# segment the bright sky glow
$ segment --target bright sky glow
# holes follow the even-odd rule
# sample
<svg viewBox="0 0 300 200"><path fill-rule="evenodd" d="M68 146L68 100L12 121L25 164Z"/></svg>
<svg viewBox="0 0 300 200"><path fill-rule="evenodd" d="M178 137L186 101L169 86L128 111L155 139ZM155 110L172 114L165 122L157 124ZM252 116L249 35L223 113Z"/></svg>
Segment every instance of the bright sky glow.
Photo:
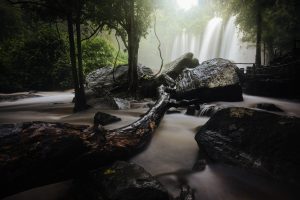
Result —
<svg viewBox="0 0 300 200"><path fill-rule="evenodd" d="M177 4L180 9L187 10L191 9L193 7L198 5L198 0L177 0Z"/></svg>

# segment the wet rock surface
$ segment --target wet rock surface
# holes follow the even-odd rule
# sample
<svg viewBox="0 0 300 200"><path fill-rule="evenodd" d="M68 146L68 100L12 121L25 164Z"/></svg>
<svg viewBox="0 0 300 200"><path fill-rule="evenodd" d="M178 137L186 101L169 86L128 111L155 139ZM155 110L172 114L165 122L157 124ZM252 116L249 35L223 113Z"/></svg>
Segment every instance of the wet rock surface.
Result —
<svg viewBox="0 0 300 200"><path fill-rule="evenodd" d="M209 104L203 103L205 104L195 105L190 105L188 106L185 114L187 115L194 116L205 116L210 117L218 111L228 106L213 104Z"/></svg>
<svg viewBox="0 0 300 200"><path fill-rule="evenodd" d="M122 66L117 66L113 72L113 67L109 66L98 69L92 72L87 75L86 80L88 90L92 91L96 97L102 97L102 95L107 95L107 92L120 92L125 91L122 89L126 88L127 84L128 70L128 65L120 65ZM138 75L139 79L145 76L149 76L153 75L153 73L151 69L145 66L139 65L138 66ZM115 82L114 80L115 77Z"/></svg>
<svg viewBox="0 0 300 200"><path fill-rule="evenodd" d="M259 103L255 105L254 104L254 108L256 108L268 111L277 112L284 112L282 109L275 105L271 103Z"/></svg>
<svg viewBox="0 0 300 200"><path fill-rule="evenodd" d="M120 200L168 200L169 198L167 191L163 187L159 182L146 171L141 167L135 164L121 161L117 161L111 166L96 170L90 173L87 178L76 180L76 187L79 189L81 198L79 199L91 199Z"/></svg>
<svg viewBox="0 0 300 200"><path fill-rule="evenodd" d="M195 198L194 191L191 189L189 185L182 185L181 187L181 191L179 197L178 197L174 200L194 200Z"/></svg>
<svg viewBox="0 0 300 200"><path fill-rule="evenodd" d="M0 189L0 198L2 198L23 191L40 186L74 178L91 170L108 165L117 160L124 159L128 159L145 149L149 143L154 132L168 108L170 96L162 85L158 90L159 98L151 109L141 118L124 127L110 130L103 129L100 125L92 127L85 125L74 125L65 123L51 122L27 122L19 124L12 124L0 125Z"/></svg>
<svg viewBox="0 0 300 200"><path fill-rule="evenodd" d="M300 174L299 170L300 166L300 156L298 152L298 145L300 137L299 131L300 129L300 119L295 117L291 117L279 115L268 112L246 108L234 107L223 109L214 114L206 124L200 128L195 138L200 148L204 148L208 156L214 161L227 163L248 168L253 168L271 175L276 178L299 183L300 178Z"/></svg>
<svg viewBox="0 0 300 200"><path fill-rule="evenodd" d="M176 83L175 84L175 79L181 74L183 70L189 68L193 68L199 65L199 63L198 59L194 58L192 53L187 53L173 61L164 65L162 69L162 71L158 76L153 79L147 80L142 82L141 87L141 94L146 97L155 97L156 95L156 88L161 85L164 85L170 87L174 87Z"/></svg>
<svg viewBox="0 0 300 200"><path fill-rule="evenodd" d="M111 98L111 102L110 100L111 105L114 109L121 110L130 109L131 105L130 107L130 101L126 100L127 99L115 98Z"/></svg>
<svg viewBox="0 0 300 200"><path fill-rule="evenodd" d="M152 69L140 65L138 68L140 82L138 87L137 96L154 98L156 95L157 86L164 85L170 88L177 88L173 91L172 98L177 99L199 99L203 102L218 101L240 101L243 99L242 95L242 91L239 80L239 69L229 61L224 59L218 58L206 61L199 65L199 61L193 58L193 53L188 53L170 63L166 64L163 68L162 73L157 77L153 77ZM97 70L89 74L86 79L89 96L100 97L112 95L113 97L124 98L127 94L127 74L128 66L120 66L115 69L115 82L113 79L113 69L110 67L105 67ZM91 90L95 94L91 95Z"/></svg>
<svg viewBox="0 0 300 200"><path fill-rule="evenodd" d="M205 116L210 117L216 113L218 111L226 107L224 106L223 106L215 104L204 104L206 103L202 104L201 103L198 116Z"/></svg>
<svg viewBox="0 0 300 200"><path fill-rule="evenodd" d="M199 98L208 101L220 100L227 101L240 101L243 99L242 94L242 90L240 86L238 73L239 69L233 64L229 61L221 58L217 58L215 59L209 60L202 63L198 66L192 69L185 69L179 76L175 81L176 83L176 94L177 98L194 99Z"/></svg>
<svg viewBox="0 0 300 200"><path fill-rule="evenodd" d="M105 113L101 112L97 112L94 117L94 123L95 125L99 125L99 124L103 126L113 123L120 121L121 121L121 118L119 118L115 116Z"/></svg>
<svg viewBox="0 0 300 200"><path fill-rule="evenodd" d="M193 58L193 54L191 53L187 53L185 54L173 61L163 66L162 74L166 74L167 75L173 79L175 79L181 74L184 69L189 68L193 68L199 65L199 61L197 59Z"/></svg>
<svg viewBox="0 0 300 200"><path fill-rule="evenodd" d="M186 113L186 115L195 116L196 114L197 106L193 105L189 105L187 108L185 115Z"/></svg>

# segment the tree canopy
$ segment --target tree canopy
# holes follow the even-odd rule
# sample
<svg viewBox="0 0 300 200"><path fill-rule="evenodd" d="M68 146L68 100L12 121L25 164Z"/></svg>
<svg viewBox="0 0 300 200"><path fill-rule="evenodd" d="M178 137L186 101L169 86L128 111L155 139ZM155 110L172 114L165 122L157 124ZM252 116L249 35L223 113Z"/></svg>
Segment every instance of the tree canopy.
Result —
<svg viewBox="0 0 300 200"><path fill-rule="evenodd" d="M262 20L262 42L266 45L271 61L274 56L280 54L285 54L293 50L295 43L295 41L299 39L300 30L299 29L300 17L298 13L300 8L299 1L295 0L242 0L244 1L236 0L217 0L217 3L222 6L219 6L223 15L236 15L236 22L243 34L243 40L252 42L256 41L256 34L257 30L256 21L256 16L258 8L261 10Z"/></svg>

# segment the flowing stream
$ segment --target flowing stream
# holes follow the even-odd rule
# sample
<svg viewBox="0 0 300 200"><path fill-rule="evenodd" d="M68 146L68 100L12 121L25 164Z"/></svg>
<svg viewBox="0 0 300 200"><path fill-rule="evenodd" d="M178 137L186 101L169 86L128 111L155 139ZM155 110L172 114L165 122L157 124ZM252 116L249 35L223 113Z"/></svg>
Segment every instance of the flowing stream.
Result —
<svg viewBox="0 0 300 200"><path fill-rule="evenodd" d="M156 176L167 189L172 196L177 196L180 191L180 185L187 182L194 190L196 199L226 200L251 199L300 199L296 188L285 184L278 183L270 179L254 173L250 171L219 164L208 164L204 170L199 172L194 172L192 168L198 157L199 148L194 138L197 129L204 124L210 118L206 117L196 117L184 115L184 109L181 114L173 114L165 115L159 127L156 131L148 148L130 160L142 166L153 175ZM70 92L53 92L49 93L37 93L42 96L18 100L13 102L0 102L0 123L12 123L36 120L43 121L56 121L83 124L92 124L94 113L101 110L122 118L120 122L106 126L107 129L116 128L130 123L138 119L140 114L145 113L148 109L143 107L147 102L134 105L135 109L117 111L115 110L91 109L82 113L72 114L72 102L73 94ZM36 199L50 200L65 199L72 199L70 193L71 181L66 181L61 183L53 184L30 190L5 198L7 200ZM266 102L275 104L290 115L300 116L300 103L296 101L284 100L269 98L244 95L244 101L235 103L225 102L217 102L215 103L249 107L256 103Z"/></svg>

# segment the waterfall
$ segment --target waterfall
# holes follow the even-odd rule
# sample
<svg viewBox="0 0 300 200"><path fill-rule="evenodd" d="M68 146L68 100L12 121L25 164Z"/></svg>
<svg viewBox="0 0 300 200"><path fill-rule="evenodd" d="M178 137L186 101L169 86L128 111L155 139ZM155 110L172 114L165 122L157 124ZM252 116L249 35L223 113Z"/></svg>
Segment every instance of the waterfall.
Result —
<svg viewBox="0 0 300 200"><path fill-rule="evenodd" d="M203 39L200 35L197 35L190 33L184 29L175 38L172 48L172 52L171 56L170 61L175 59L188 52L192 52L198 58L200 62L210 59L219 57L231 60L231 61L241 63L241 62L248 63L253 63L255 59L255 47L241 41L242 33L239 33L238 28L235 24L236 17L232 16L226 23L220 17L215 17L209 20L204 31ZM239 66L243 68L243 65ZM222 27L224 28L222 32Z"/></svg>
<svg viewBox="0 0 300 200"><path fill-rule="evenodd" d="M200 62L210 59L219 57L231 60L236 63L254 63L255 59L255 45L240 41L243 35L235 24L236 17L231 17L225 21L218 17L215 17L209 20L202 33L195 33L184 28L178 32L173 34L172 37L162 40L162 46L164 59L165 63L175 60L187 52L192 52L195 58L198 58ZM151 67L156 68L161 64L157 50L157 41L149 39L154 37L153 33L146 39L142 40L139 57L139 62ZM241 65L238 67L245 67L245 65ZM163 34L162 30L158 33Z"/></svg>
<svg viewBox="0 0 300 200"><path fill-rule="evenodd" d="M239 33L238 29L235 24L236 17L232 16L233 17L230 17L226 25L224 33L222 39L221 50L220 57L225 58L237 63L242 63L240 62L249 63L253 63L255 59L255 46L245 43L241 41L242 33Z"/></svg>
<svg viewBox="0 0 300 200"><path fill-rule="evenodd" d="M199 45L199 41L197 36L195 34L186 32L186 29L182 29L181 33L176 35L175 39L172 46L171 55L171 60L174 60L184 54L184 53L191 52L195 54L198 52Z"/></svg>
<svg viewBox="0 0 300 200"><path fill-rule="evenodd" d="M219 43L221 34L222 24L222 19L217 17L215 17L209 21L205 29L205 30L202 43L200 52L199 59L200 62L213 58L218 57Z"/></svg>
<svg viewBox="0 0 300 200"><path fill-rule="evenodd" d="M229 58L229 55L231 50L232 44L235 34L235 27L234 23L235 19L234 17L230 17L229 21L227 22L225 30L223 34L222 42L221 47L220 57L225 58Z"/></svg>

